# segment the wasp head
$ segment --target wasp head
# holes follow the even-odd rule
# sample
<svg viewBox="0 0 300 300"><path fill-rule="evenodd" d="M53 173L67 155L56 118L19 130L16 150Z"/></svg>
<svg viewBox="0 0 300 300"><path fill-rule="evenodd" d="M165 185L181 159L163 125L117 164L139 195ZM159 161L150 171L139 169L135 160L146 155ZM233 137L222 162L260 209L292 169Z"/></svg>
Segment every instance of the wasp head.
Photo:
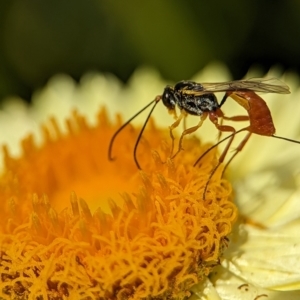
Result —
<svg viewBox="0 0 300 300"><path fill-rule="evenodd" d="M173 87L171 86L166 86L163 93L162 98L163 104L170 110L174 110L177 102L176 93Z"/></svg>

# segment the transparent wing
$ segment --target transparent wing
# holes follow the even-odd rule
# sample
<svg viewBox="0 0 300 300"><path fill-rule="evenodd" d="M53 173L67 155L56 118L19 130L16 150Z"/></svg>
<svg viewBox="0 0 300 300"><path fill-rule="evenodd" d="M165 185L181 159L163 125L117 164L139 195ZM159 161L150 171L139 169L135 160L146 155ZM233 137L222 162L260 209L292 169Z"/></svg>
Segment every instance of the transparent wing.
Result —
<svg viewBox="0 0 300 300"><path fill-rule="evenodd" d="M261 78L251 78L253 79L239 80L226 82L214 83L203 83L199 84L199 89L195 88L193 92L201 94L209 92L216 92L237 91L248 90L256 92L268 93L289 94L290 90L288 86L284 83L278 79L274 78L267 79Z"/></svg>

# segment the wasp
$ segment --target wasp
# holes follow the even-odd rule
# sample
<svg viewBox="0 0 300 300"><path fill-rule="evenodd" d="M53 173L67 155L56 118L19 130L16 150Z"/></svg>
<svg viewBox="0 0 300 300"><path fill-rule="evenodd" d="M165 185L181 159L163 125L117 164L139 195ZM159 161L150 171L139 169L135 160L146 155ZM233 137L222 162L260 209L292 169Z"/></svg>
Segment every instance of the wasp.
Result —
<svg viewBox="0 0 300 300"><path fill-rule="evenodd" d="M108 153L109 159L113 161L112 152L113 144L118 134L134 119L149 107L153 105L144 123L135 143L133 154L134 160L138 168L141 169L140 165L137 158L137 151L138 145L149 119L158 103L162 101L165 106L171 114L175 117L175 121L170 127L170 134L172 141L172 149L171 153L173 153L174 141L173 130L189 115L199 116L200 120L195 126L188 128L183 131L179 140L179 147L175 154L170 154L173 159L182 149L182 144L184 136L195 132L203 123L208 118L220 133L226 132L230 133L227 137L220 141L210 148L195 162L194 167L198 164L202 157L215 147L226 140L228 140L227 144L221 154L217 165L210 175L205 191L211 178L217 169L224 160L233 141L235 136L242 131L248 131L245 137L240 143L226 165L224 169L243 148L252 134L256 134L264 136L268 136L296 143L300 143L299 141L275 135L275 128L270 111L266 103L257 93L266 93L289 94L290 90L286 84L275 78L268 79L260 78L249 79L215 83L199 83L192 81L180 81L173 86L169 85L165 87L162 95L158 95L149 103L139 111L120 127L111 138ZM229 97L235 101L247 111L245 115L227 117L223 112L222 108ZM249 121L249 125L237 131L234 126L223 124L223 120L238 121ZM215 93L221 92L225 93L219 104ZM177 116L176 107L178 107L180 114Z"/></svg>

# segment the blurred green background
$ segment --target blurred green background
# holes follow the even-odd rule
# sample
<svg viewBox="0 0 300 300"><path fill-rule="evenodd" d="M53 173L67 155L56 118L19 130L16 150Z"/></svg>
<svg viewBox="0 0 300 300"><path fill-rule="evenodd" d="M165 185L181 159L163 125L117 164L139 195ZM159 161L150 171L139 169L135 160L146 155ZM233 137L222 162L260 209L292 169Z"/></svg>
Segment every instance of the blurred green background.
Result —
<svg viewBox="0 0 300 300"><path fill-rule="evenodd" d="M275 0L271 1L253 0L211 1L189 0L122 0L53 0L49 1L33 0L14 0L8 1L0 0L0 98L14 94L29 100L33 90L45 84L51 75L61 72L69 74L78 80L82 74L90 70L113 73L125 82L137 67L145 65L156 67L166 79L175 80L188 79L211 61L219 60L227 64L235 79L243 77L249 67L255 64L260 65L265 72L274 64L280 64L283 70L290 69L300 72L300 1L290 0Z"/></svg>

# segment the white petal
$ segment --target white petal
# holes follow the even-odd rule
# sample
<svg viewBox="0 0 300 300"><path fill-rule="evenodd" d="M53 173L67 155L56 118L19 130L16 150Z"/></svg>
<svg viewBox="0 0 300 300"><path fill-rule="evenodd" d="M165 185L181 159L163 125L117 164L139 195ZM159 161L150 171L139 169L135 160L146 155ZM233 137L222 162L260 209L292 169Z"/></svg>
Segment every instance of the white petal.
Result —
<svg viewBox="0 0 300 300"><path fill-rule="evenodd" d="M7 145L11 154L15 156L19 155L21 152L21 144L20 139L26 136L31 133L38 132L39 126L31 117L29 113L27 104L21 99L16 97L12 97L7 99L3 104L3 110L0 111L0 126L1 130L0 141L0 145ZM2 165L2 151L0 151L0 160Z"/></svg>
<svg viewBox="0 0 300 300"><path fill-rule="evenodd" d="M75 97L76 97L76 84L70 76L61 74L52 77L44 88L34 93L32 98L33 106L31 113L34 120L41 124L50 118L48 117L55 116L59 124L63 127L65 118L69 116L71 110L74 106L72 105Z"/></svg>
<svg viewBox="0 0 300 300"><path fill-rule="evenodd" d="M196 299L203 300L222 300L222 299L209 279L207 278L202 282L194 286L191 290L193 294L194 295L190 297L189 300L198 300Z"/></svg>
<svg viewBox="0 0 300 300"><path fill-rule="evenodd" d="M300 209L296 209L299 207L300 195L300 186L297 168L300 168L293 162L287 163L284 165L280 165L277 167L275 162L273 166L267 166L263 169L254 173L249 174L243 178L235 181L236 199L241 214L246 215L253 220L262 224L268 227L278 227L300 218Z"/></svg>
<svg viewBox="0 0 300 300"><path fill-rule="evenodd" d="M239 299L248 300L264 300L264 299L268 300L275 299L279 300L284 299L294 300L299 299L300 293L299 291L288 291L282 292L278 291L274 291L260 287L260 285L254 285L241 279L240 277L236 276L232 273L220 266L212 273L211 279L217 292L222 300L241 300Z"/></svg>
<svg viewBox="0 0 300 300"><path fill-rule="evenodd" d="M222 262L222 266L245 281L254 285L275 290L300 290L300 236L294 234L299 226L300 222L296 222L278 230L259 229L249 225L240 225L239 230L239 234L234 235L230 247L230 251L226 252L225 257L226 259Z"/></svg>

